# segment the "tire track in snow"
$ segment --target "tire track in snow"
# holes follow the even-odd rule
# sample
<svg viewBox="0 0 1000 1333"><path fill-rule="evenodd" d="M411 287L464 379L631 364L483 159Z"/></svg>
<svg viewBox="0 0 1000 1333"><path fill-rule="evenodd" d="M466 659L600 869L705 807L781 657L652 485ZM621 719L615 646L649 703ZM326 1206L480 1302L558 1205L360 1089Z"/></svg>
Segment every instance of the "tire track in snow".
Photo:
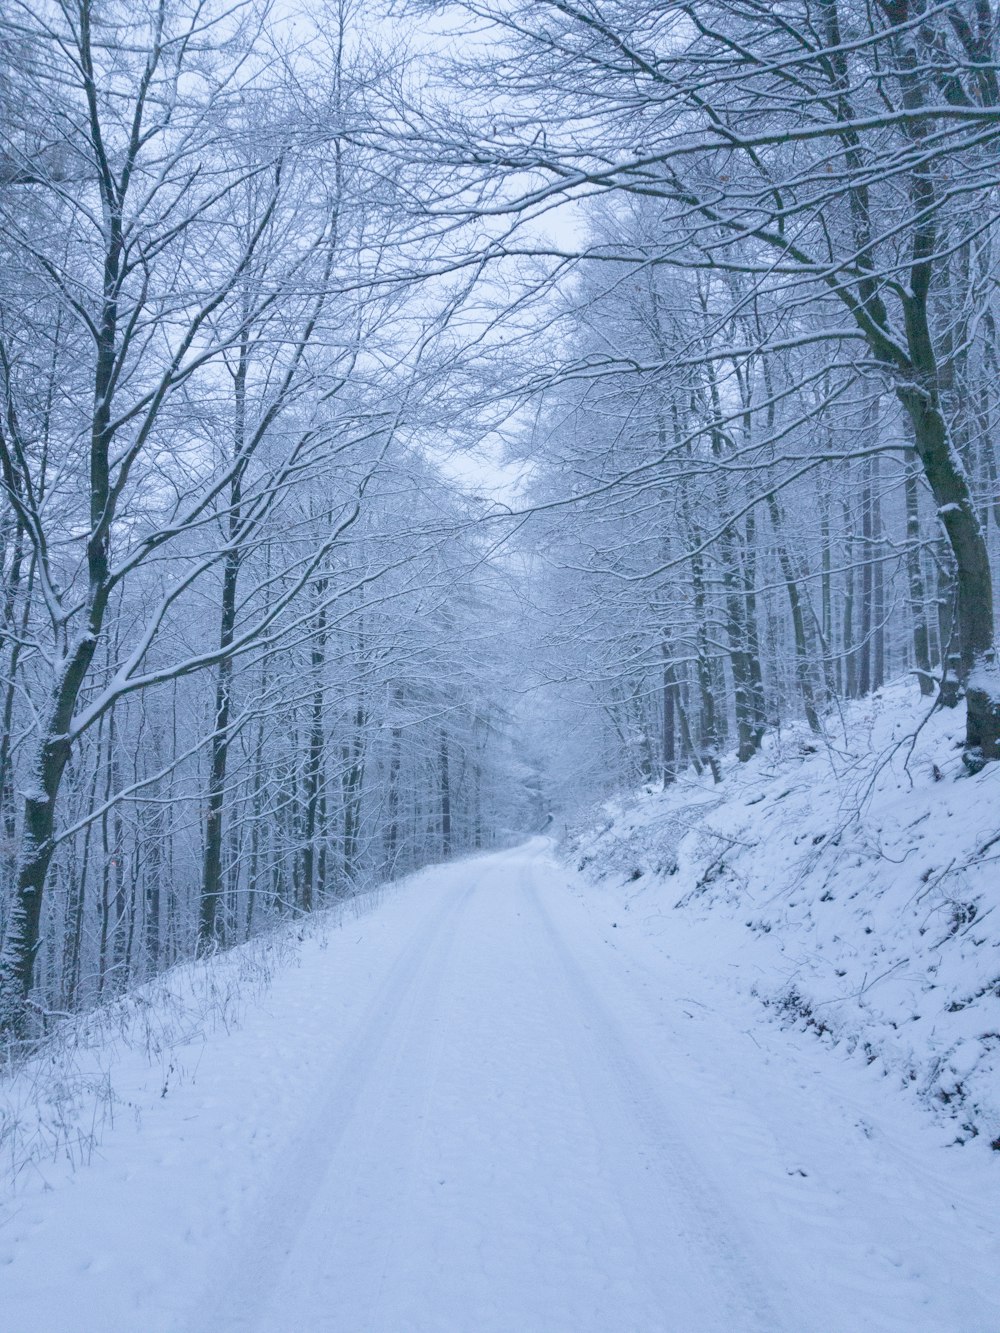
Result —
<svg viewBox="0 0 1000 1333"><path fill-rule="evenodd" d="M590 1049L591 1070L578 1069L580 1088L612 1159L616 1159L621 1173L622 1205L628 1217L633 1203L643 1201L643 1211L652 1216L663 1211L663 1200L670 1199L680 1224L681 1256L699 1274L707 1305L722 1303L728 1323L708 1322L706 1328L727 1327L745 1333L781 1333L785 1326L772 1307L755 1271L757 1266L738 1236L738 1225L730 1210L695 1164L667 1104L644 1066L625 1029L618 1023L571 952L539 896L537 885L531 882L524 895L536 913L572 1006L579 1016L579 1030ZM633 1220L632 1228L636 1244L653 1264L662 1261L661 1239ZM609 1108L619 1106L618 1131L630 1122L636 1133L623 1143L620 1133L609 1132ZM670 1322L662 1327L690 1333L701 1324ZM601 1080L582 1076L602 1069L611 1076ZM691 1271L683 1272L683 1281L690 1284Z"/></svg>
<svg viewBox="0 0 1000 1333"><path fill-rule="evenodd" d="M339 1197L351 1189L348 1181L330 1181L330 1169L344 1136L352 1126L355 1111L369 1083L389 1076L413 1036L426 1003L425 993L440 986L445 957L454 944L456 925L474 888L467 884L451 891L423 928L407 944L364 1011L325 1079L329 1092L318 1109L303 1122L271 1172L262 1200L267 1215L253 1219L231 1243L216 1280L191 1313L188 1333L220 1333L285 1327L269 1322L272 1295L306 1225L311 1205L325 1188ZM365 1155L358 1154L356 1171L366 1169ZM368 1152L378 1152L377 1144L368 1144Z"/></svg>

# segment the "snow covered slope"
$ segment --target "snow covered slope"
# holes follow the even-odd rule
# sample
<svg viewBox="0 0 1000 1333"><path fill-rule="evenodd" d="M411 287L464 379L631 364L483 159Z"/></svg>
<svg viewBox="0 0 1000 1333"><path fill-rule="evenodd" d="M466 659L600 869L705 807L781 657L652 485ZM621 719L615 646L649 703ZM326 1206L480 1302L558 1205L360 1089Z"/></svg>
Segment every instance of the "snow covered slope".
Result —
<svg viewBox="0 0 1000 1333"><path fill-rule="evenodd" d="M961 764L962 715L938 710L912 735L928 713L911 685L897 684L849 709L826 746L803 730L767 739L763 753L744 767L730 762L722 785L686 778L668 790L611 803L568 836L565 849L578 867L616 892L622 908L644 917L689 960L715 973L721 968L737 989L762 1001L780 1021L806 1028L896 1085L910 1089L950 1125L957 1140L1000 1146L1000 763L970 777Z"/></svg>

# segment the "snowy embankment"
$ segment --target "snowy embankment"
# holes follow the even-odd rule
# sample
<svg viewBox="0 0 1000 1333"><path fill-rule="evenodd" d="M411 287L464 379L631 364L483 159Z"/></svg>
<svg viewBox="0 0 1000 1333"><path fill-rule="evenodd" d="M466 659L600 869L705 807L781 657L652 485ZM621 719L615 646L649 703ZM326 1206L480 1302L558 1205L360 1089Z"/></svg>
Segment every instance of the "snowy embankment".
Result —
<svg viewBox="0 0 1000 1333"><path fill-rule="evenodd" d="M916 1095L936 1114L953 1122L958 1141L978 1140L1000 1150L1000 849L1000 764L969 776L961 761L962 714L942 710L929 717L912 686L900 684L849 708L830 728L827 745L799 729L768 738L762 753L744 767L729 763L721 785L687 776L666 792L646 792L611 802L565 838L564 852L591 881L602 881L624 911L636 911L694 965L725 978L751 1002L766 1005L779 1021L813 1031L827 1044Z"/></svg>

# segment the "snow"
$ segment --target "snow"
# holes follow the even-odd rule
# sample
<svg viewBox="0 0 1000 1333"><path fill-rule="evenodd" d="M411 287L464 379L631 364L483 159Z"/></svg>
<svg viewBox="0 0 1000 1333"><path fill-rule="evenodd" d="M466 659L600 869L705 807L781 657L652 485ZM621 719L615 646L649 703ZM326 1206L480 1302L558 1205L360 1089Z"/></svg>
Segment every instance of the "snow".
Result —
<svg viewBox="0 0 1000 1333"><path fill-rule="evenodd" d="M1000 703L1000 666L995 652L981 656L974 665L967 682L967 689L978 691L994 703Z"/></svg>
<svg viewBox="0 0 1000 1333"><path fill-rule="evenodd" d="M997 763L970 777L961 763L964 712L915 705L913 686L898 685L847 709L843 736L828 747L799 730L768 741L763 753L745 767L732 764L722 787L686 781L663 793L643 793L607 807L601 827L580 830L571 841L571 852L588 874L624 884L626 900L670 914L670 933L686 932L688 956L726 969L743 998L757 997L784 1021L811 1029L839 1051L918 1096L961 1142L978 1135L984 1148L1000 1138L1000 773Z"/></svg>
<svg viewBox="0 0 1000 1333"><path fill-rule="evenodd" d="M700 930L659 895L611 877L598 887L562 865L541 837L521 848L426 870L390 893L376 909L307 938L235 1029L210 1031L161 1058L186 1072L164 1088L163 1067L122 1046L111 1073L118 1093L136 1112L109 1127L89 1166L35 1165L8 1200L0 1233L3 1326L19 1333L253 1330L600 1333L616 1330L739 1333L985 1333L1000 1326L996 1159L987 1152L951 1149L918 1103L856 1062L840 1060L809 1034L781 1027L730 981L726 952L692 951Z"/></svg>

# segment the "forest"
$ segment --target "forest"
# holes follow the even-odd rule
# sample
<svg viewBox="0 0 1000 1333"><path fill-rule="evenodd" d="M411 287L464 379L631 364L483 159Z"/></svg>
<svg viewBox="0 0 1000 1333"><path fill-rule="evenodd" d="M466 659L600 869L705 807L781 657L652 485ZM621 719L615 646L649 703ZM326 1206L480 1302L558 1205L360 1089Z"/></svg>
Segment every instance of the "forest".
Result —
<svg viewBox="0 0 1000 1333"><path fill-rule="evenodd" d="M2 0L0 8L0 538L0 1028L14 1047L168 969L435 861L517 841L552 815L640 786L667 788L689 771L717 782L782 728L802 723L818 748L836 747L842 707L906 678L914 732L938 708L963 714L962 774L1000 760L994 581L1000 555L1000 324L996 215L1000 192L1000 18L993 0L310 0L299 9L256 0Z"/></svg>

